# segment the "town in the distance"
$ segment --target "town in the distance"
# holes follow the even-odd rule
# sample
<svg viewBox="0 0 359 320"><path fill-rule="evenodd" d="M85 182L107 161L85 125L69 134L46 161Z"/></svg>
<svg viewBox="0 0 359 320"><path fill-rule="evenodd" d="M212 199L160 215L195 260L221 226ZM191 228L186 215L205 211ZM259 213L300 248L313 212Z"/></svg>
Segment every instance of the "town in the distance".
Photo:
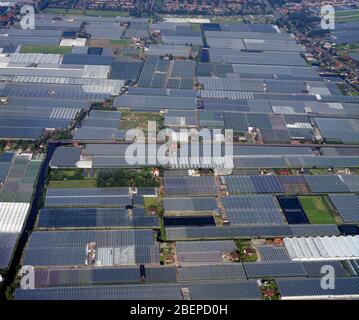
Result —
<svg viewBox="0 0 359 320"><path fill-rule="evenodd" d="M9 0L0 2L0 300L284 300L359 300L359 2L352 0L61 0Z"/></svg>

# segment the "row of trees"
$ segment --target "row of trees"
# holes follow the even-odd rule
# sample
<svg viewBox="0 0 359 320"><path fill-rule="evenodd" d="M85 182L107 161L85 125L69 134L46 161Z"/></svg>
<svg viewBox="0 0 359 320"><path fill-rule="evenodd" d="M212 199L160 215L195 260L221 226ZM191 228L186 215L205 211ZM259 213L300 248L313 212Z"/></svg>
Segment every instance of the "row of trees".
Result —
<svg viewBox="0 0 359 320"><path fill-rule="evenodd" d="M98 172L97 177L97 186L100 187L158 187L160 184L158 180L152 176L152 170L149 168L145 168L140 170L116 169L106 170Z"/></svg>

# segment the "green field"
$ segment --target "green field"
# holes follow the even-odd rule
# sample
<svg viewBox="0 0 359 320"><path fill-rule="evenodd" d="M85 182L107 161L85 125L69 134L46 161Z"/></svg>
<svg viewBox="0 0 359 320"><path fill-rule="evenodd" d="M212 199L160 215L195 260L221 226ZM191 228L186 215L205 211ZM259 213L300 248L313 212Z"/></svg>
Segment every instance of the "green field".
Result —
<svg viewBox="0 0 359 320"><path fill-rule="evenodd" d="M146 208L157 207L160 205L160 202L158 197L144 197L144 205Z"/></svg>
<svg viewBox="0 0 359 320"><path fill-rule="evenodd" d="M337 23L348 22L352 22L359 21L359 9L355 10L349 10L337 11L335 15L336 17L336 21Z"/></svg>
<svg viewBox="0 0 359 320"><path fill-rule="evenodd" d="M47 46L37 45L39 46L33 45L23 45L25 46L21 46L20 54L21 53L34 53L53 54L64 54L71 53L72 49L72 47L63 46Z"/></svg>
<svg viewBox="0 0 359 320"><path fill-rule="evenodd" d="M330 173L328 169L326 168L321 168L317 169L310 169L310 173L313 175L328 175Z"/></svg>
<svg viewBox="0 0 359 320"><path fill-rule="evenodd" d="M114 40L116 39L112 39L108 41L111 43L109 44L116 46L124 47L128 47L131 44L132 40L126 39Z"/></svg>
<svg viewBox="0 0 359 320"><path fill-rule="evenodd" d="M49 183L48 187L51 188L96 188L97 186L96 180L84 179L86 180L51 180Z"/></svg>
<svg viewBox="0 0 359 320"><path fill-rule="evenodd" d="M303 208L311 223L316 224L336 224L336 215L335 211L332 207L325 196L300 196L299 199Z"/></svg>
<svg viewBox="0 0 359 320"><path fill-rule="evenodd" d="M157 130L158 130L162 129L163 125L163 117L161 114L149 112L133 112L123 111L122 116L120 124L119 129L124 130L128 130L137 128L142 130L146 132L148 131L148 122L151 121L155 121L157 124Z"/></svg>
<svg viewBox="0 0 359 320"><path fill-rule="evenodd" d="M269 15L260 14L256 15L243 15L223 16L218 16L210 17L211 24L212 23L230 23L228 24L237 23L242 23L246 20L248 20L252 23L254 24L259 23L267 23L271 21L274 22L275 20L274 15Z"/></svg>
<svg viewBox="0 0 359 320"><path fill-rule="evenodd" d="M241 16L217 16L219 17L214 16L216 17L211 17L210 20L211 23L243 23L243 17Z"/></svg>
<svg viewBox="0 0 359 320"><path fill-rule="evenodd" d="M201 30L200 24L191 24L191 28L193 32L200 32Z"/></svg>
<svg viewBox="0 0 359 320"><path fill-rule="evenodd" d="M70 9L51 8L47 8L47 9L43 11L47 13L60 14L69 14L76 15L97 16L107 16L111 17L120 16L125 17L129 16L129 12L119 11L115 11L95 10L90 10Z"/></svg>

